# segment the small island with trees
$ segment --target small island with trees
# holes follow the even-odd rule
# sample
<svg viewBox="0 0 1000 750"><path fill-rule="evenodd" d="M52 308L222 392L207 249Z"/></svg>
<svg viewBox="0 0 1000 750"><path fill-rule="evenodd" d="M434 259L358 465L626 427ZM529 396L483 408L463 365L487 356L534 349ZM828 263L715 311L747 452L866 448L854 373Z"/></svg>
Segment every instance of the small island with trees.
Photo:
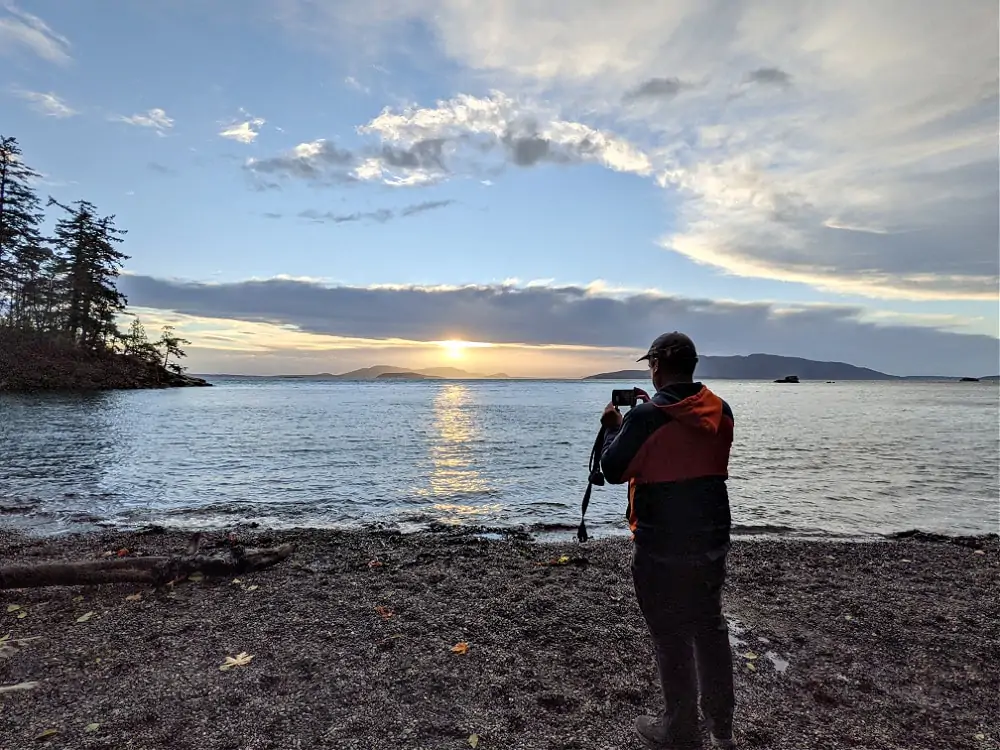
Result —
<svg viewBox="0 0 1000 750"><path fill-rule="evenodd" d="M24 163L16 138L0 136L0 391L131 389L210 385L206 381L186 375L179 361L186 355L181 346L191 343L175 334L171 326L164 327L158 340L151 342L137 316L124 333L119 326L121 319L129 316L126 297L115 287L122 263L130 257L118 249L125 231L115 227L114 216L101 216L94 205L82 199L67 205L49 197L46 205L60 214L49 237L42 230L45 215L33 185L40 175Z"/></svg>

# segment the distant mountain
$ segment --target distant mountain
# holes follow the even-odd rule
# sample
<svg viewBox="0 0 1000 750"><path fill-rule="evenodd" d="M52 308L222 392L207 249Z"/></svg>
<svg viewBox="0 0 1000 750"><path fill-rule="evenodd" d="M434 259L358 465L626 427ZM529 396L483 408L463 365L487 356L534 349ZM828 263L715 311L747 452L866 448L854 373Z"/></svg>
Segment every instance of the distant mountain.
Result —
<svg viewBox="0 0 1000 750"><path fill-rule="evenodd" d="M881 372L840 362L821 362L802 358L763 354L754 354L747 356L700 356L696 373L697 379L774 380L794 375L803 380L894 380L899 378ZM648 369L611 372L588 376L585 380L608 379L620 379L624 380L649 379Z"/></svg>
<svg viewBox="0 0 1000 750"><path fill-rule="evenodd" d="M417 370L387 365L377 365L340 374L322 373L311 375L289 375L280 377L286 379L311 380L344 380L348 381L386 379L451 379L455 380L472 379L506 379L510 376L503 373L488 375L472 373L453 367L439 367Z"/></svg>

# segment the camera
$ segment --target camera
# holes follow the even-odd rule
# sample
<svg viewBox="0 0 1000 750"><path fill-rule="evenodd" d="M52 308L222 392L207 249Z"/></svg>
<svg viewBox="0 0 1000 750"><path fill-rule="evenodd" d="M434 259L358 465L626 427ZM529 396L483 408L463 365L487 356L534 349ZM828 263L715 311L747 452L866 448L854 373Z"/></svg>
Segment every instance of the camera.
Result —
<svg viewBox="0 0 1000 750"><path fill-rule="evenodd" d="M637 388L630 389L613 389L611 402L613 406L618 407L625 406L631 408L635 406L637 402Z"/></svg>

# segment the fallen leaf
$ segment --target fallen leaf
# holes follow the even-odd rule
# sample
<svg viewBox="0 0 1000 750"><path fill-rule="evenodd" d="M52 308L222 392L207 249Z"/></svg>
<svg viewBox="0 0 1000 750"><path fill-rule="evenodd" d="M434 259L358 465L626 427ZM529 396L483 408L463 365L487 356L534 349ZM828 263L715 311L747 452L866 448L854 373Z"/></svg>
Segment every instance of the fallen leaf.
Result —
<svg viewBox="0 0 1000 750"><path fill-rule="evenodd" d="M81 623L86 622L91 619L95 612L91 611L84 614L77 618L76 622Z"/></svg>
<svg viewBox="0 0 1000 750"><path fill-rule="evenodd" d="M469 649L468 643L464 642L460 642L451 648L451 651L457 654L466 654Z"/></svg>
<svg viewBox="0 0 1000 750"><path fill-rule="evenodd" d="M370 568L382 567L383 565L382 561L376 560L373 560L369 561L368 566Z"/></svg>
<svg viewBox="0 0 1000 750"><path fill-rule="evenodd" d="M259 586L255 584L249 586L244 589L248 592L251 592L259 589Z"/></svg>
<svg viewBox="0 0 1000 750"><path fill-rule="evenodd" d="M113 557L115 553L112 551L106 551L101 554L101 558L106 558Z"/></svg>
<svg viewBox="0 0 1000 750"><path fill-rule="evenodd" d="M194 582L200 582L204 580L204 574L198 571L195 571L188 576L188 580Z"/></svg>
<svg viewBox="0 0 1000 750"><path fill-rule="evenodd" d="M143 594L139 593L135 593L125 597L125 600L132 602L141 600Z"/></svg>
<svg viewBox="0 0 1000 750"><path fill-rule="evenodd" d="M240 584L242 583L242 579L238 578L234 578L231 583L234 584Z"/></svg>
<svg viewBox="0 0 1000 750"><path fill-rule="evenodd" d="M117 551L117 556L120 557L124 557L128 555L129 554L129 550L125 548L122 548Z"/></svg>
<svg viewBox="0 0 1000 750"><path fill-rule="evenodd" d="M225 661L219 668L222 672L236 666L244 666L249 664L253 657L246 652L242 652L235 657L227 656Z"/></svg>
<svg viewBox="0 0 1000 750"><path fill-rule="evenodd" d="M45 739L52 736L56 735L59 731L55 729L46 729L34 738L37 740Z"/></svg>
<svg viewBox="0 0 1000 750"><path fill-rule="evenodd" d="M751 671L756 671L756 667L754 663L750 662L747 662L746 665L747 669Z"/></svg>
<svg viewBox="0 0 1000 750"><path fill-rule="evenodd" d="M559 557L558 562L561 564L565 564L569 562L571 558L567 555L563 555Z"/></svg>
<svg viewBox="0 0 1000 750"><path fill-rule="evenodd" d="M854 619L852 615L848 614L849 615L845 615L845 619L849 621L850 621Z"/></svg>
<svg viewBox="0 0 1000 750"><path fill-rule="evenodd" d="M28 612L23 610L17 613L17 619L23 619L27 617Z"/></svg>
<svg viewBox="0 0 1000 750"><path fill-rule="evenodd" d="M977 740L982 741L986 739L986 737L984 733L978 733L973 737Z"/></svg>
<svg viewBox="0 0 1000 750"><path fill-rule="evenodd" d="M469 745L473 748L477 748L479 741L479 736L476 734L472 734L468 739Z"/></svg>
<svg viewBox="0 0 1000 750"><path fill-rule="evenodd" d="M913 561L912 560L903 558L905 559L901 559L901 562L905 563L909 563Z"/></svg>
<svg viewBox="0 0 1000 750"><path fill-rule="evenodd" d="M80 602L84 600L84 596L80 595L76 596L75 595L72 599L73 602Z"/></svg>
<svg viewBox="0 0 1000 750"><path fill-rule="evenodd" d="M974 554L979 555L984 555L987 553L983 550L975 550Z"/></svg>
<svg viewBox="0 0 1000 750"><path fill-rule="evenodd" d="M389 608L381 605L375 607L376 612L385 619L389 619L394 616L394 612Z"/></svg>
<svg viewBox="0 0 1000 750"><path fill-rule="evenodd" d="M6 609L7 613L15 612L22 609L21 605L13 604L8 604Z"/></svg>
<svg viewBox="0 0 1000 750"><path fill-rule="evenodd" d="M87 725L84 729L85 732L90 733L96 732L100 728L100 724L95 722Z"/></svg>
<svg viewBox="0 0 1000 750"><path fill-rule="evenodd" d="M11 692L26 691L31 690L38 686L38 682L22 682L11 685L4 686L0 686L0 694Z"/></svg>
<svg viewBox="0 0 1000 750"><path fill-rule="evenodd" d="M743 656L747 659L750 660L754 660L758 658L757 654L751 651L747 651Z"/></svg>

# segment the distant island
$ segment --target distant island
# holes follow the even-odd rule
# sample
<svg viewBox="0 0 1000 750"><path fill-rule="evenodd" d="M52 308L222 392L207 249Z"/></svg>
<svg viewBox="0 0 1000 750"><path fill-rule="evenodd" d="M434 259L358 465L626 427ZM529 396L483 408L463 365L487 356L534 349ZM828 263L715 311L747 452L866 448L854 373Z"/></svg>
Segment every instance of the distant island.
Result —
<svg viewBox="0 0 1000 750"><path fill-rule="evenodd" d="M879 381L900 380L960 380L954 377L896 376L842 362L819 361L802 358L781 356L761 353L744 356L700 356L696 374L699 379L767 380L777 382L798 382L802 380L825 381L875 380ZM632 380L649 378L648 369L609 372L586 376L583 380ZM999 376L987 376L977 380L999 380Z"/></svg>
<svg viewBox="0 0 1000 750"><path fill-rule="evenodd" d="M341 374L322 373L311 375L286 375L277 377L284 379L320 381L325 380L355 381L376 380L485 380L510 379L506 373L499 373L488 375L472 373L453 367L437 367L418 370L387 365L377 365L370 367L358 369Z"/></svg>
<svg viewBox="0 0 1000 750"><path fill-rule="evenodd" d="M206 381L186 375L178 361L186 355L180 346L188 343L167 326L158 341L150 342L140 321L134 317L127 332L119 329L119 319L128 316L126 299L115 286L123 261L130 257L116 249L126 231L115 228L112 216L100 216L94 205L82 199L67 206L50 197L46 205L56 207L60 213L51 236L44 236L42 204L33 187L40 175L25 164L15 138L0 136L0 392L51 390L99 390L210 385Z"/></svg>

